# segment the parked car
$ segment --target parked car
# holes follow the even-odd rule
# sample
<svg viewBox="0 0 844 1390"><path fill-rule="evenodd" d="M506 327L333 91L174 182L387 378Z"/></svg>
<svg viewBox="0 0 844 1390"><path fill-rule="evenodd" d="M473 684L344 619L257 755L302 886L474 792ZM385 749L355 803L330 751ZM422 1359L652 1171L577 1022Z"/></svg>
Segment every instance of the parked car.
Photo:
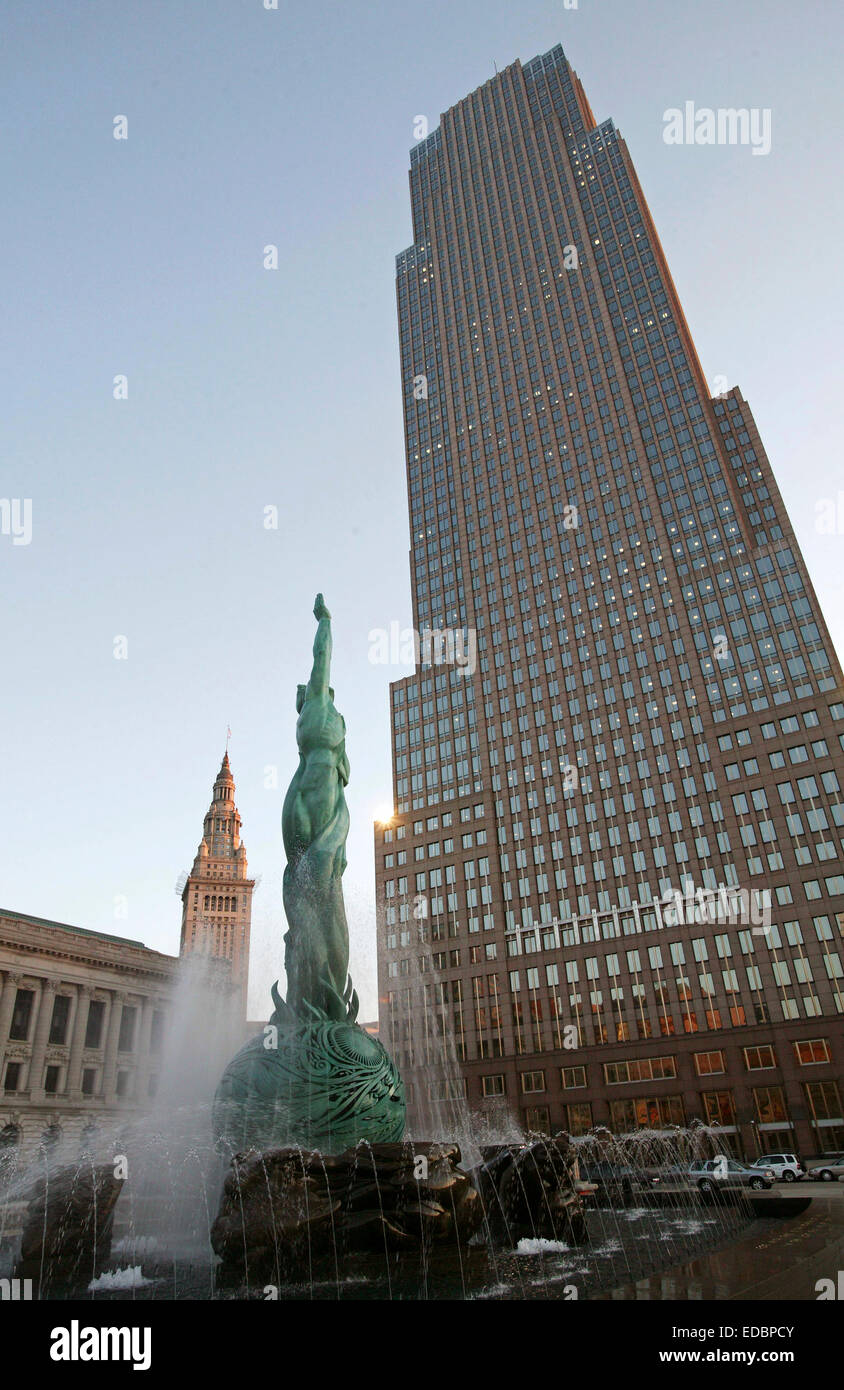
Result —
<svg viewBox="0 0 844 1390"><path fill-rule="evenodd" d="M756 1190L771 1189L775 1180L773 1170L751 1167L731 1158L722 1155L713 1159L696 1161L690 1165L689 1174L696 1182L699 1191L703 1193L718 1193L746 1188Z"/></svg>
<svg viewBox="0 0 844 1390"><path fill-rule="evenodd" d="M812 1180L835 1181L844 1177L844 1152L831 1152L806 1161L807 1177Z"/></svg>
<svg viewBox="0 0 844 1390"><path fill-rule="evenodd" d="M689 1168L688 1163L675 1163L651 1167L646 1170L654 1187L660 1184L689 1186Z"/></svg>
<svg viewBox="0 0 844 1390"><path fill-rule="evenodd" d="M784 1154L769 1154L752 1162L750 1166L757 1169L772 1170L777 1181L793 1182L806 1178L806 1169L798 1155L786 1153Z"/></svg>
<svg viewBox="0 0 844 1390"><path fill-rule="evenodd" d="M639 1185L638 1180L639 1176L632 1168L603 1160L588 1160L578 1156L578 1171L580 1180L595 1185L594 1199L597 1204L620 1205L628 1205L632 1203L634 1192Z"/></svg>

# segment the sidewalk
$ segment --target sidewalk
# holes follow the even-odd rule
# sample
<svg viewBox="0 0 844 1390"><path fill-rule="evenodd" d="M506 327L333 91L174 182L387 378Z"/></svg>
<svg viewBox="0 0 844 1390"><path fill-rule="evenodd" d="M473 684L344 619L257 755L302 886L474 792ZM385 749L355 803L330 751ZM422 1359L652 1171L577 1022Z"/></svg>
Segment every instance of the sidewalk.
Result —
<svg viewBox="0 0 844 1390"><path fill-rule="evenodd" d="M823 1278L836 1279L838 1269L844 1269L844 1185L836 1185L828 1192L813 1196L809 1210L791 1219L759 1217L742 1237L724 1248L692 1259L662 1274L622 1286L595 1297L604 1300L664 1300L739 1301L743 1300L808 1301L817 1299L816 1282Z"/></svg>

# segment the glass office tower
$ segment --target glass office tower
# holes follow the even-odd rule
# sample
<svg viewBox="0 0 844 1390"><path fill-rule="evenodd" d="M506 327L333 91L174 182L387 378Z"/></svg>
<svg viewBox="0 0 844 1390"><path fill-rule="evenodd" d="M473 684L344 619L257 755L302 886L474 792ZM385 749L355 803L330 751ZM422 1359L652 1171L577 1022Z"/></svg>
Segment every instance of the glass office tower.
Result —
<svg viewBox="0 0 844 1390"><path fill-rule="evenodd" d="M517 61L452 108L410 154L413 244L396 259L417 673L391 685L394 818L375 828L381 1030L409 1081L415 1128L443 1122L442 1106L453 1102L502 1124L579 1134L600 1123L618 1131L702 1120L717 1125L736 1154L844 1149L841 1072L844 1059L844 695L841 669L748 405L737 388L712 399L627 148L611 119L598 124L561 48L523 65Z"/></svg>

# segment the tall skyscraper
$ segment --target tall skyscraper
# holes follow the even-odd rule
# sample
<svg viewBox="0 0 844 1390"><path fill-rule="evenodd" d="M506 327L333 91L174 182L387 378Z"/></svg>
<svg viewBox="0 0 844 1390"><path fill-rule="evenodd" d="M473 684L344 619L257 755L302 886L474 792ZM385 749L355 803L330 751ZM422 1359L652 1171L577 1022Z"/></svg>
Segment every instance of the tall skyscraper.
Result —
<svg viewBox="0 0 844 1390"><path fill-rule="evenodd" d="M212 801L204 820L203 833L191 872L184 886L180 955L198 954L230 962L232 983L240 990L243 1016L246 1012L252 896L256 880L249 878L245 847L241 839L241 818L234 800L235 784L226 752L214 784Z"/></svg>
<svg viewBox="0 0 844 1390"><path fill-rule="evenodd" d="M600 1123L619 1131L700 1120L718 1125L735 1153L844 1149L844 867L842 863L844 704L840 666L748 405L737 387L712 399L626 145L610 119L597 125L577 77L559 47L523 66L517 61L452 108L410 154L413 244L396 259L410 523L413 614L422 645L416 673L391 685L395 817L376 829L381 1033L405 1072L418 1125L450 1094L476 1110L507 1108L525 1127L581 1133ZM435 1065L451 1050L453 1075Z"/></svg>

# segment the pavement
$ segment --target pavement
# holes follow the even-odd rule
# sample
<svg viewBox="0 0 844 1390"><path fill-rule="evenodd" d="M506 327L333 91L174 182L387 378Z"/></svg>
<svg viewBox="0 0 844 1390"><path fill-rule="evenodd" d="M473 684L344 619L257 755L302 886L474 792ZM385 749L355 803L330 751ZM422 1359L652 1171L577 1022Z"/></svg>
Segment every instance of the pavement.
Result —
<svg viewBox="0 0 844 1390"><path fill-rule="evenodd" d="M690 1259L661 1274L627 1284L596 1297L606 1300L809 1301L818 1299L818 1282L823 1279L837 1280L838 1271L844 1270L844 1183L804 1182L778 1184L768 1193L752 1194L757 1217L743 1234L721 1248ZM778 1208L792 1198L797 1215L789 1216L764 1216L766 1199L776 1198Z"/></svg>

